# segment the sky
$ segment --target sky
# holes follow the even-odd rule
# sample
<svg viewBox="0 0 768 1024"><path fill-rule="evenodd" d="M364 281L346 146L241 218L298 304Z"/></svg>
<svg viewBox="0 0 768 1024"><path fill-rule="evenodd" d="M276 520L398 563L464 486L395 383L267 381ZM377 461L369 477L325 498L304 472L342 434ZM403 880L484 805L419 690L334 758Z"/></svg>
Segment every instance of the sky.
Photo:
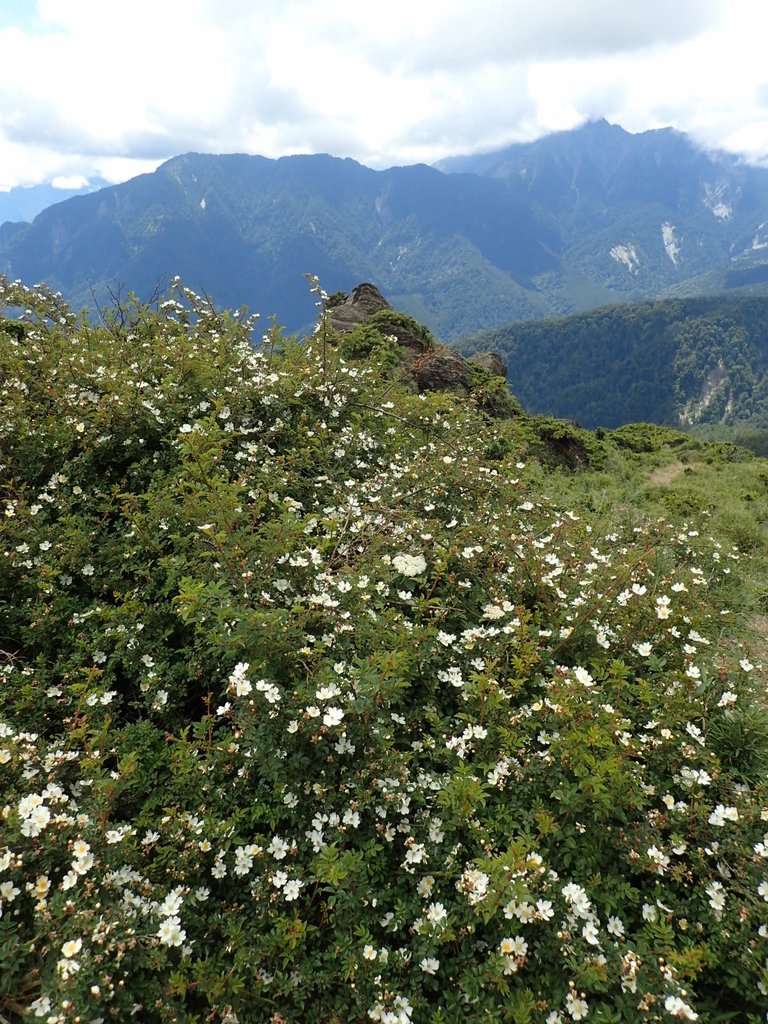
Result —
<svg viewBox="0 0 768 1024"><path fill-rule="evenodd" d="M602 117L632 132L670 126L689 133L702 148L731 150L751 162L768 164L768 0L471 0L237 0L0 0L0 189L46 182L62 187L80 187L95 176L115 183L153 169L169 157L190 151L214 153L242 152L267 156L325 152L382 168L501 148Z"/></svg>

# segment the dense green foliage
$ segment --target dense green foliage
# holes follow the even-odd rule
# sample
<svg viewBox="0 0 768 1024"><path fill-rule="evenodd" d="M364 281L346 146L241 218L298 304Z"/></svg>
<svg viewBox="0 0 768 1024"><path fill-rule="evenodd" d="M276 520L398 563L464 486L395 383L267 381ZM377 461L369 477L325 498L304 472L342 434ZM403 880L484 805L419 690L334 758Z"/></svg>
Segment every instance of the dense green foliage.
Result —
<svg viewBox="0 0 768 1024"><path fill-rule="evenodd" d="M615 427L625 423L645 421L674 425L717 424L768 428L768 299L702 298L611 306L556 320L520 323L480 335L459 345L465 353L491 347L499 350L507 361L513 389L526 409L577 420L588 427Z"/></svg>
<svg viewBox="0 0 768 1024"><path fill-rule="evenodd" d="M25 335L0 331L0 810L0 1014L63 1022L140 1021L298 1024L511 1022L762 1021L768 996L768 727L761 646L751 648L746 616L761 613L768 474L760 459L649 426L598 436L557 421L490 417L470 399L417 394L392 376L389 351L346 357L324 322L303 346L272 329L254 349L254 320L220 313L179 284L156 309L122 303L98 325L78 323L56 296L0 281L0 304L27 309ZM680 462L680 478L662 483L656 473ZM739 511L741 533L724 532Z"/></svg>

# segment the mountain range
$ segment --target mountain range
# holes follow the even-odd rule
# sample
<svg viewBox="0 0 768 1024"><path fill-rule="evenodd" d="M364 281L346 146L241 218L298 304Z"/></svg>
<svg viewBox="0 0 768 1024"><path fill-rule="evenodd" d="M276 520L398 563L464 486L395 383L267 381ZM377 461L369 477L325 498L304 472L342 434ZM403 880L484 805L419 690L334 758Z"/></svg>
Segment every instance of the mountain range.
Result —
<svg viewBox="0 0 768 1024"><path fill-rule="evenodd" d="M113 291L130 290L145 298L177 273L193 289L206 291L219 306L247 307L266 316L276 313L287 328L298 331L311 322L314 308L302 274L317 273L326 291L349 290L362 279L376 283L395 306L425 323L444 341L508 323L589 309L606 303L700 294L768 293L768 169L746 165L726 153L702 153L685 134L669 129L633 134L601 120L576 129L486 155L448 159L436 167L419 165L374 171L354 161L324 155L284 157L275 161L258 156L185 154L169 160L153 173L51 205L29 222L5 222L0 227L0 272L29 283L45 281L76 305L92 307Z"/></svg>

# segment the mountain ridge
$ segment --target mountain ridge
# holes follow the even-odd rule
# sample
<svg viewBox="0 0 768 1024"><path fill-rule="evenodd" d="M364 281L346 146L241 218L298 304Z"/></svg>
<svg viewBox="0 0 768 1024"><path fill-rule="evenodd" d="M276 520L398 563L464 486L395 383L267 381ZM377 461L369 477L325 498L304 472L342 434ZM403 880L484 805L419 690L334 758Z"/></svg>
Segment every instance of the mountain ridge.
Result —
<svg viewBox="0 0 768 1024"><path fill-rule="evenodd" d="M210 292L219 304L237 308L244 304L267 315L280 309L288 330L302 330L314 313L304 288L303 271L316 273L329 291L350 289L359 279L375 280L394 303L448 341L514 321L566 314L610 303L727 290L734 271L747 277L739 286L768 292L763 251L768 245L768 170L742 164L725 154L707 155L673 128L634 135L601 121L483 156L442 161L441 168L420 164L375 171L353 160L324 154L270 158L240 154L183 154L163 163L155 172L46 208L30 223L0 227L0 271L11 277L48 283L75 303L89 306L121 287L147 298L162 279L179 275L193 286Z"/></svg>

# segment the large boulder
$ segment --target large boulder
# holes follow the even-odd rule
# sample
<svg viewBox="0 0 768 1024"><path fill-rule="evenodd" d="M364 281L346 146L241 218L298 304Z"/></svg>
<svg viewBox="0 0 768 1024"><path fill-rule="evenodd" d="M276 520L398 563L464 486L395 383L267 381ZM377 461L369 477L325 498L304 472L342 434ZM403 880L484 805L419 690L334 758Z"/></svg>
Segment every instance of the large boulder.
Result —
<svg viewBox="0 0 768 1024"><path fill-rule="evenodd" d="M415 360L411 366L411 372L420 391L450 391L467 397L471 391L471 371L468 361L457 352L442 345Z"/></svg>

